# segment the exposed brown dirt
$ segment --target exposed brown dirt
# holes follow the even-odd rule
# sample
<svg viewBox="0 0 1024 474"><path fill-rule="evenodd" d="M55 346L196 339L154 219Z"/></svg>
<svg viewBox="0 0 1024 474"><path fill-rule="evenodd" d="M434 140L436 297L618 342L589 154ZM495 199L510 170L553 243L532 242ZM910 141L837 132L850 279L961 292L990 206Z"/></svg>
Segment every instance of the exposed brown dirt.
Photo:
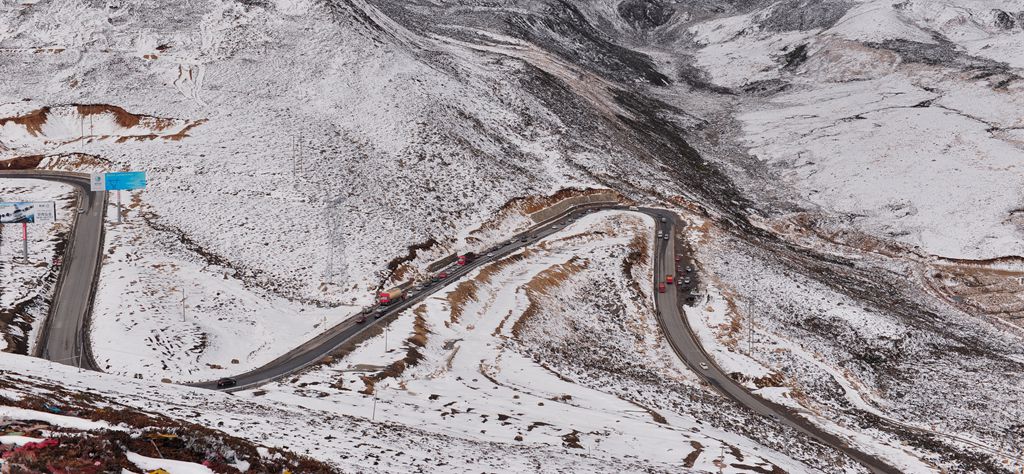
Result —
<svg viewBox="0 0 1024 474"><path fill-rule="evenodd" d="M564 188L549 196L531 196L520 198L515 198L508 203L514 206L520 208L524 213L529 214L542 210L563 200L569 198L603 193L607 193L608 189L598 189L586 188L582 189L576 188Z"/></svg>
<svg viewBox="0 0 1024 474"><path fill-rule="evenodd" d="M702 453L704 449L703 445L696 441L690 441L691 446L694 450L684 459L683 466L687 468L691 468L695 465L696 461Z"/></svg>
<svg viewBox="0 0 1024 474"><path fill-rule="evenodd" d="M131 113L118 106L105 104L71 104L82 117L107 114L113 115L117 124L124 128L132 128L141 125L154 133L118 137L116 143L122 143L128 140L149 140L159 138L171 140L180 140L188 136L190 130L206 122L204 119L189 122L184 120ZM42 126L46 123L53 108L46 106L19 116L0 118L0 126L12 123L23 125L32 136L42 136ZM176 133L170 134L163 134L159 133L181 123L185 123L184 127ZM104 136L99 138L112 138Z"/></svg>
<svg viewBox="0 0 1024 474"><path fill-rule="evenodd" d="M479 287L475 280L465 280L457 285L455 289L446 296L450 307L450 312L449 323L453 324L457 324L461 318L463 310L469 302L476 299L476 293Z"/></svg>
<svg viewBox="0 0 1024 474"><path fill-rule="evenodd" d="M24 126L29 133L33 136L39 136L42 132L42 126L46 121L51 107L43 107L20 116L0 118L0 126L4 126L8 123L14 123Z"/></svg>
<svg viewBox="0 0 1024 474"><path fill-rule="evenodd" d="M586 263L575 256L563 264L555 265L539 273L524 285L529 304L513 325L512 330L513 337L518 338L526 325L539 311L538 300L543 296L547 296L552 288L556 288L568 280L573 275L586 267Z"/></svg>
<svg viewBox="0 0 1024 474"><path fill-rule="evenodd" d="M1006 258L997 263L988 265L980 263L935 264L925 277L925 283L933 292L954 305L971 314L986 315L1001 318L1024 328L1024 270L1012 268Z"/></svg>
<svg viewBox="0 0 1024 474"><path fill-rule="evenodd" d="M77 112L84 117L92 115L100 115L108 113L114 115L116 121L122 128L132 128L139 124L142 116L130 113L120 107L102 104L97 104L93 105L76 105ZM160 125L162 119L157 119L156 126Z"/></svg>
<svg viewBox="0 0 1024 474"><path fill-rule="evenodd" d="M417 365L424 357L419 349L425 346L427 342L429 331L426 321L426 307L421 305L414 310L415 317L413 334L405 340L408 346L405 357L390 364L382 370L374 374L362 376L361 379L364 383L364 389L359 392L371 396L375 389L375 384L388 378L396 378L402 375L406 368Z"/></svg>
<svg viewBox="0 0 1024 474"><path fill-rule="evenodd" d="M88 392L68 392L61 387L38 382L33 389L40 388L47 395L27 394L16 400L0 397L0 405L19 407L44 413L55 410L61 414L94 421L100 420L142 431L141 437L120 431L102 430L83 431L52 426L44 422L29 422L14 428L33 437L57 440L37 449L4 452L5 462L22 465L22 471L16 468L10 472L64 472L69 473L120 472L120 468L137 469L133 464L127 463L124 454L129 451L156 458L165 458L197 463L205 463L216 473L235 473L240 471L228 464L232 456L249 461L252 472L282 472L287 469L293 472L331 473L330 467L320 462L275 448L269 448L271 456L261 457L253 443L200 425L126 408L119 403ZM0 380L0 388L20 393L24 388L22 383L6 379Z"/></svg>
<svg viewBox="0 0 1024 474"><path fill-rule="evenodd" d="M31 155L4 160L0 160L0 170L25 170L34 169L39 166L44 157L43 155Z"/></svg>

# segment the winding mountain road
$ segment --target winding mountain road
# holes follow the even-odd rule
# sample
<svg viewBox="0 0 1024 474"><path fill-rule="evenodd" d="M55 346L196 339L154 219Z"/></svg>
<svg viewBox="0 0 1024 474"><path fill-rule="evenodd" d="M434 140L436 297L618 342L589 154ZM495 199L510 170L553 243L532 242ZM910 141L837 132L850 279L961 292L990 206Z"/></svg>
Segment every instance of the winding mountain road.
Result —
<svg viewBox="0 0 1024 474"><path fill-rule="evenodd" d="M760 397L728 376L715 362L703 348L684 313L679 298L682 291L678 283L664 293L655 292L658 321L670 344L681 359L700 377L720 393L760 415L769 417L847 455L874 473L896 474L900 471L877 457L865 453L851 446L844 440L819 428L805 418L793 412L788 408ZM654 209L642 209L643 212L657 219L665 218L669 240L660 240L656 248L654 264L655 286L668 274L676 274L674 257L682 246L676 243L677 229L682 227L682 222L675 213Z"/></svg>
<svg viewBox="0 0 1024 474"><path fill-rule="evenodd" d="M40 179L59 182L76 187L79 198L71 233L69 237L48 316L40 331L40 338L33 355L55 362L98 371L89 351L88 334L87 328L101 259L104 215L106 204L106 192L90 192L89 176L85 174L42 170L23 171L1 170L0 179Z"/></svg>
<svg viewBox="0 0 1024 474"><path fill-rule="evenodd" d="M586 213L602 210L631 210L648 215L669 234L670 238L656 240L654 266L655 288L666 274L675 274L675 254L683 247L676 242L677 231L683 224L676 214L666 210L650 208L628 208L622 205L594 204L574 208L513 237L466 265L453 268L445 280L427 283L423 289L400 303L388 306L380 319L371 318L360 325L354 316L263 366L235 377L238 385L224 389L231 392L253 388L289 376L321 360L368 329L390 322L402 312L475 269L508 255L557 231ZM102 248L102 230L106 200L105 193L90 193L88 175L45 171L0 171L0 178L23 178L44 179L67 183L79 188L80 204L48 320L43 329L37 355L53 361L99 371L89 354L86 328L96 281ZM840 438L825 431L787 408L759 397L729 377L704 350L683 312L679 295L686 290L677 283L664 293L654 292L658 321L675 352L694 372L718 392L758 414L769 417L847 455L875 473L896 473L900 471L880 459L856 449ZM200 388L217 389L217 381L190 384Z"/></svg>

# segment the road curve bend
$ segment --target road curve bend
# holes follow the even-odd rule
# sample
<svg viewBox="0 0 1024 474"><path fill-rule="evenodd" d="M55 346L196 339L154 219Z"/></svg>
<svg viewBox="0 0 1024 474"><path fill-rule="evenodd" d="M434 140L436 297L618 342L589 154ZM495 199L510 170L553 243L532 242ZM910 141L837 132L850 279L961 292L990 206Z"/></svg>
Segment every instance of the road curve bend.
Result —
<svg viewBox="0 0 1024 474"><path fill-rule="evenodd" d="M679 357L701 378L720 393L760 415L767 416L800 432L823 444L842 452L874 473L896 474L900 471L879 458L862 452L837 436L823 430L805 418L793 412L788 408L760 397L728 376L704 349L686 317L679 299L679 285L672 285L672 290L662 293L654 292L658 321L670 344ZM664 275L675 274L675 254L677 230L684 225L678 215L669 211L644 208L643 212L654 217L656 222L665 219L669 239L657 241L654 265L655 287Z"/></svg>
<svg viewBox="0 0 1024 474"><path fill-rule="evenodd" d="M43 329L37 355L52 361L99 371L90 354L87 336L87 326L101 259L106 192L89 192L89 175L51 171L26 171L0 171L0 178L42 179L61 182L77 187L80 194L79 207L64 259L49 317ZM430 283L420 292L399 304L389 306L383 318L358 325L354 316L265 365L235 377L238 385L224 390L231 392L253 388L289 376L321 360L363 332L379 324L385 324L401 313L474 269L510 254L559 230L585 213L603 210L630 210L648 215L660 226L662 217L670 238L656 240L653 284L657 287L659 276L675 272L675 238L682 221L675 213L663 209L630 207L608 204L592 204L574 208L515 236L484 253L480 258L452 271L447 280ZM757 413L771 418L847 455L875 473L895 474L899 471L880 459L856 449L840 438L823 430L787 408L759 397L729 377L704 350L681 309L679 285L672 285L673 291L654 292L658 322L675 352L694 372L718 392ZM218 389L216 380L189 385L201 388Z"/></svg>
<svg viewBox="0 0 1024 474"><path fill-rule="evenodd" d="M106 192L90 192L89 174L42 170L0 170L0 179L38 179L59 182L75 187L78 198L71 231L62 261L47 319L41 327L39 340L33 355L55 362L99 371L91 355L88 337L88 324L100 268L103 238L103 223L106 204Z"/></svg>

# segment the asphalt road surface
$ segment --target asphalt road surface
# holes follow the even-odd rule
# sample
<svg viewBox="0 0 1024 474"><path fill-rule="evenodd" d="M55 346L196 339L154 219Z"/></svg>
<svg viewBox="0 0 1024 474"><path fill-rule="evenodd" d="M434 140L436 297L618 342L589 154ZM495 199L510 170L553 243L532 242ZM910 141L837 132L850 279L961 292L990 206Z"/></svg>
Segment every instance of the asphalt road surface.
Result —
<svg viewBox="0 0 1024 474"><path fill-rule="evenodd" d="M804 418L790 411L787 407L768 401L754 394L728 376L703 349L682 310L680 298L687 294L687 288L682 288L677 280L676 284L668 285L665 293L654 292L659 322L670 344L682 360L697 374L717 391L761 415L772 418L778 423L787 425L821 443L841 451L875 473L896 473L901 472L879 459L857 450L841 439L820 429ZM661 239L656 247L654 275L655 288L669 274L676 274L675 256L679 247L676 242L677 232L684 224L674 213L652 209L641 209L658 220L665 218L666 224L658 223L661 228L667 230L670 236L668 240ZM688 263L684 258L683 266Z"/></svg>
<svg viewBox="0 0 1024 474"><path fill-rule="evenodd" d="M102 249L102 229L106 199L105 192L90 193L88 177L42 171L20 172L0 170L0 178L36 178L63 182L78 187L80 192L79 213L66 253L54 300L38 351L41 356L52 361L97 370L89 356L86 326ZM386 307L378 319L372 316L362 325L353 317L263 366L235 377L236 385L224 389L231 391L248 389L289 376L322 359L362 332L379 324L386 324L400 313L474 269L512 253L557 231L586 213L607 209L628 209L621 205L597 204L573 209L514 237L485 252L467 265L450 267L447 279L425 283L425 288L412 291L406 300ZM695 282L684 288L677 281L662 294L655 290L658 320L671 345L682 360L714 389L759 414L791 427L826 445L843 452L875 473L896 473L900 472L881 460L855 449L839 438L820 429L787 408L761 398L731 379L704 350L684 317L680 299ZM676 274L676 234L682 223L673 212L640 207L637 211L652 216L659 227L669 233L670 239L658 239L655 249L655 289L667 274ZM196 387L217 389L217 381L191 384Z"/></svg>
<svg viewBox="0 0 1024 474"><path fill-rule="evenodd" d="M236 385L220 388L231 392L254 388L266 383L287 377L323 359L364 331L379 324L387 324L402 312L476 268L508 255L523 247L534 244L542 238L555 232L585 213L603 209L624 207L597 204L590 206L582 206L555 217L529 230L519 234L484 252L476 259L463 266L453 265L436 273L447 272L447 278L436 282L427 282L420 291L413 290L405 300L384 307L380 319L371 314L365 323L356 323L356 315L328 330L324 333L265 365L251 371L231 378L235 380ZM218 389L217 380L190 384L201 388Z"/></svg>
<svg viewBox="0 0 1024 474"><path fill-rule="evenodd" d="M90 354L87 338L87 321L89 317L102 248L103 224L106 199L106 192L90 192L88 175L43 171L0 171L0 178L41 179L60 182L76 187L79 197L76 211L77 215L62 261L62 266L49 315L42 328L40 340L34 355L56 362L97 371Z"/></svg>

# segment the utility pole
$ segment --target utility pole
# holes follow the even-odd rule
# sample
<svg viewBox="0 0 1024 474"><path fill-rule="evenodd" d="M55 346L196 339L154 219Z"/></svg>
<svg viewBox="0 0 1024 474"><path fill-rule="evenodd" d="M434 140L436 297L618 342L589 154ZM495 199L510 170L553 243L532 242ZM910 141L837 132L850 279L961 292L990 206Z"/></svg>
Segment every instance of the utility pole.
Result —
<svg viewBox="0 0 1024 474"><path fill-rule="evenodd" d="M23 222L23 250L24 258L27 263L28 260L28 250L27 227L27 223Z"/></svg>
<svg viewBox="0 0 1024 474"><path fill-rule="evenodd" d="M117 189L116 193L117 199L117 209L118 207L117 216L117 222L118 224L122 223L122 210L121 191Z"/></svg>
<svg viewBox="0 0 1024 474"><path fill-rule="evenodd" d="M371 420L375 422L375 415L377 400L376 390L376 386L374 386L373 399L372 417Z"/></svg>
<svg viewBox="0 0 1024 474"><path fill-rule="evenodd" d="M753 343L754 311L752 307L748 307L748 355L752 358L754 358L753 349Z"/></svg>
<svg viewBox="0 0 1024 474"><path fill-rule="evenodd" d="M186 322L186 298L184 285L181 290L182 296L181 302L182 304L182 322Z"/></svg>

